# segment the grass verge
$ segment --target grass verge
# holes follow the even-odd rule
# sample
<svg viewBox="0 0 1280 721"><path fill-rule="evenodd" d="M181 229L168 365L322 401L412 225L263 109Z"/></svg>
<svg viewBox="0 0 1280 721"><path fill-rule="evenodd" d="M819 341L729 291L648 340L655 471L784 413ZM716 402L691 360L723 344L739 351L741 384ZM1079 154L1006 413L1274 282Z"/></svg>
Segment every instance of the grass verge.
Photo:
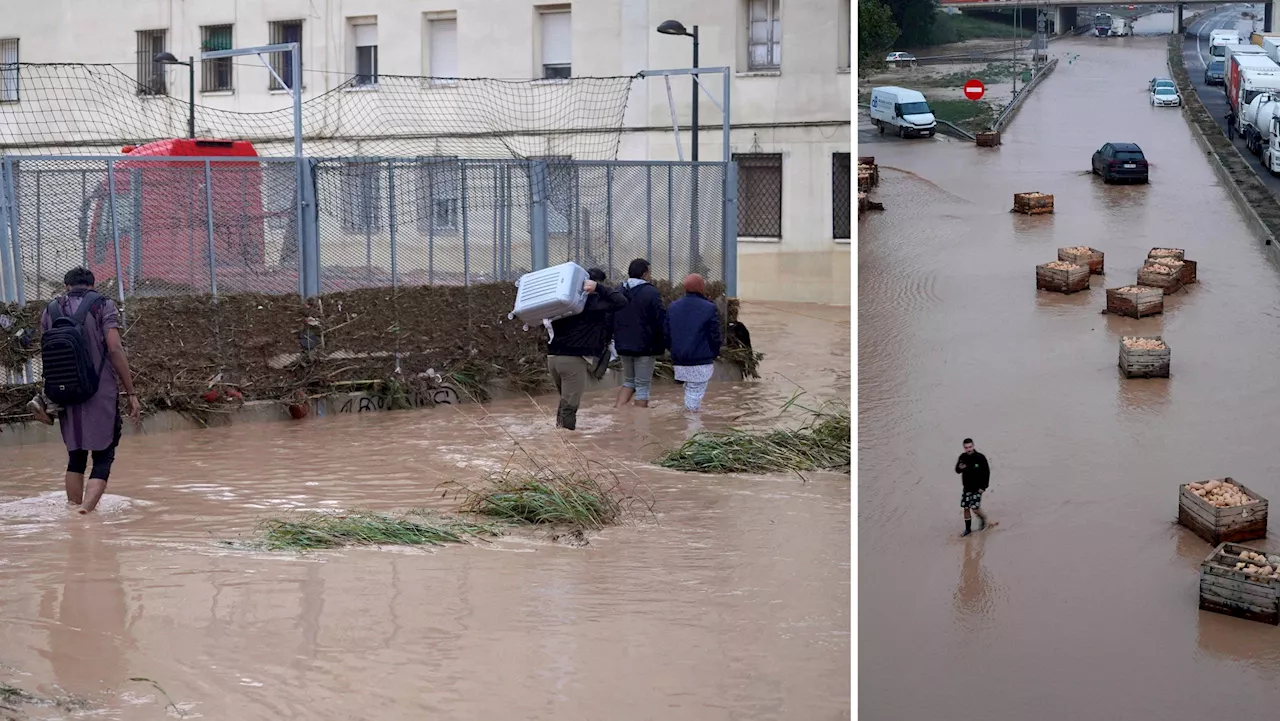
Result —
<svg viewBox="0 0 1280 721"><path fill-rule="evenodd" d="M996 116L996 109L989 101L973 101L965 99L955 99L953 100L930 100L929 105L936 119L944 120L973 133L981 132L989 129Z"/></svg>
<svg viewBox="0 0 1280 721"><path fill-rule="evenodd" d="M1016 28L1011 22L1008 24L993 20L962 14L939 13L936 17L932 33L933 45L946 44L977 39L995 39L1014 38L1027 39L1030 33L1027 28Z"/></svg>
<svg viewBox="0 0 1280 721"><path fill-rule="evenodd" d="M733 428L722 431L701 431L656 461L660 466L676 470L709 473L759 473L781 471L848 470L851 457L851 420L849 407L829 402L816 409L805 409L810 416L803 426L793 429L781 428L765 431L756 431ZM794 398L783 408L799 407Z"/></svg>
<svg viewBox="0 0 1280 721"><path fill-rule="evenodd" d="M1011 81L1015 74L1030 69L1026 63L1000 62L988 63L982 70L956 72L932 76L923 75L912 81L914 85L925 87L962 88L969 79L977 79L986 85L996 84Z"/></svg>
<svg viewBox="0 0 1280 721"><path fill-rule="evenodd" d="M438 516L422 510L414 510L398 515L361 511L342 513L307 512L285 517L264 520L258 527L262 535L261 546L269 550L316 550L355 546L399 545L426 545L439 546L464 543L487 536L498 535L498 530L491 526Z"/></svg>

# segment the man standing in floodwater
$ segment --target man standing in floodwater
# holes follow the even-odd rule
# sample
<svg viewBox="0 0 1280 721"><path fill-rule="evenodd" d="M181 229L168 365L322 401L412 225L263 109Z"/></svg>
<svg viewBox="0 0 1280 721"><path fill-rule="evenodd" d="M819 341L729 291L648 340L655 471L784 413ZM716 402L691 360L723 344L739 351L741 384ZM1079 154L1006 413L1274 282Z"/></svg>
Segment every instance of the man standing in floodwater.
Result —
<svg viewBox="0 0 1280 721"><path fill-rule="evenodd" d="M551 322L551 339L548 349L548 368L560 397L555 426L576 431L577 414L588 376L593 373L607 349L611 326L611 314L627 305L627 298L619 291L604 284L605 272L593 267L589 272L589 279L584 282L584 290L588 295L583 312Z"/></svg>
<svg viewBox="0 0 1280 721"><path fill-rule="evenodd" d="M965 526L963 537L971 534L971 511L977 515L982 524L977 530L984 530L988 525L987 515L981 510L982 496L989 486L990 474L990 465L985 455L977 451L972 438L966 438L963 442L963 452L959 457L954 471L962 476L962 490L961 503Z"/></svg>
<svg viewBox="0 0 1280 721"><path fill-rule="evenodd" d="M61 424L61 432L69 457L65 479L68 503L81 506L80 513L89 513L95 509L105 490L121 436L122 426L118 395L120 385L124 387L128 400L130 417L136 421L140 418L140 407L120 335L118 310L114 302L94 291L95 277L87 268L77 267L67 272L64 278L66 293L51 301L41 317L41 330L47 336L56 326L64 331L79 322L77 338L83 341L85 370L96 378L96 389L84 401L65 404L58 414ZM43 396L34 401L33 415L39 420L52 425ZM44 395L63 405L47 381L57 373L45 362L46 387ZM91 454L93 463L87 489L84 476ZM62 372L75 374L77 369L65 367L66 355L57 357L64 362ZM90 304L84 313L78 313L84 303Z"/></svg>

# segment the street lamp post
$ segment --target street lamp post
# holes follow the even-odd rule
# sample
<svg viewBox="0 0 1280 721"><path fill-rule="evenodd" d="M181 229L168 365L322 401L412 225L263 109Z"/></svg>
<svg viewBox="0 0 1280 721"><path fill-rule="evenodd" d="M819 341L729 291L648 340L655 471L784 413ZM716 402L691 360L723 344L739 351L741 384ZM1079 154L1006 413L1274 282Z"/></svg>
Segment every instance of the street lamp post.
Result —
<svg viewBox="0 0 1280 721"><path fill-rule="evenodd" d="M658 33L667 35L686 36L692 38L693 46L692 68L696 70L699 66L699 45L698 26L693 26L691 33L679 21L669 20L660 24L657 29ZM691 122L691 161L698 162L699 98L698 76L695 72L693 76Z"/></svg>
<svg viewBox="0 0 1280 721"><path fill-rule="evenodd" d="M153 61L167 65L185 65L188 69L189 86L188 119L188 138L195 139L195 114L194 91L194 57L189 57L187 62L182 62L170 52L163 52L153 56Z"/></svg>
<svg viewBox="0 0 1280 721"><path fill-rule="evenodd" d="M696 72L699 62L699 48L698 25L692 26L692 32L688 31L678 20L667 20L658 25L657 32L665 35L686 36L692 38L693 44L692 68L696 71L692 74L691 139L691 164L690 249L690 273L701 273L700 246L700 210L698 206L699 194L699 168L697 164L699 157L698 139L699 123L699 77Z"/></svg>

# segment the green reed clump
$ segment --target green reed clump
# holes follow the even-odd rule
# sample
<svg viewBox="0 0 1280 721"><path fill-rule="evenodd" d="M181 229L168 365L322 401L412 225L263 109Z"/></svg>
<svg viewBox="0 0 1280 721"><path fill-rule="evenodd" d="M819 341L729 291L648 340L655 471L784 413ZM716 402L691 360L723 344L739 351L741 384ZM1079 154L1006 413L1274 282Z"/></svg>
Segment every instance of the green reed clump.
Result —
<svg viewBox="0 0 1280 721"><path fill-rule="evenodd" d="M781 471L848 470L851 459L851 417L848 407L835 404L826 404L815 410L807 410L810 419L800 428L777 428L765 431L731 428L721 431L700 431L678 447L668 452L656 462L661 466L675 470L711 473L759 473ZM795 404L794 398L787 407Z"/></svg>
<svg viewBox="0 0 1280 721"><path fill-rule="evenodd" d="M400 545L429 545L440 546L451 543L465 543L474 538L498 534L494 527L451 518L434 516L422 511L410 511L399 516L367 511L339 513L310 512L294 514L284 517L266 519L260 523L261 545L269 550L313 550L355 546Z"/></svg>
<svg viewBox="0 0 1280 721"><path fill-rule="evenodd" d="M583 470L563 471L545 467L531 469L509 470L493 474L483 483L476 486L456 485L456 492L462 499L460 512L481 515L509 522L538 525L551 524L567 525L592 530L596 530L619 522L636 500L625 493L616 479L605 473L594 474Z"/></svg>

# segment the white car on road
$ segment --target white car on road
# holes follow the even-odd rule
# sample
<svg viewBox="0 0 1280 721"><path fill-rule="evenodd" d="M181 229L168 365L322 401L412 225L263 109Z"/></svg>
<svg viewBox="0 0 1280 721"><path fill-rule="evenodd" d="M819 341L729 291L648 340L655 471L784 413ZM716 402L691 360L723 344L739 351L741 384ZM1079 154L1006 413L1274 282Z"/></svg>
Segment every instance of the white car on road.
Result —
<svg viewBox="0 0 1280 721"><path fill-rule="evenodd" d="M1181 99L1179 94L1175 87L1162 84L1158 84L1150 92L1150 102L1153 107L1166 106L1177 106L1181 105Z"/></svg>
<svg viewBox="0 0 1280 721"><path fill-rule="evenodd" d="M885 62L889 64L898 65L912 65L916 64L917 60L915 56L909 53L903 52L892 52L886 57Z"/></svg>

